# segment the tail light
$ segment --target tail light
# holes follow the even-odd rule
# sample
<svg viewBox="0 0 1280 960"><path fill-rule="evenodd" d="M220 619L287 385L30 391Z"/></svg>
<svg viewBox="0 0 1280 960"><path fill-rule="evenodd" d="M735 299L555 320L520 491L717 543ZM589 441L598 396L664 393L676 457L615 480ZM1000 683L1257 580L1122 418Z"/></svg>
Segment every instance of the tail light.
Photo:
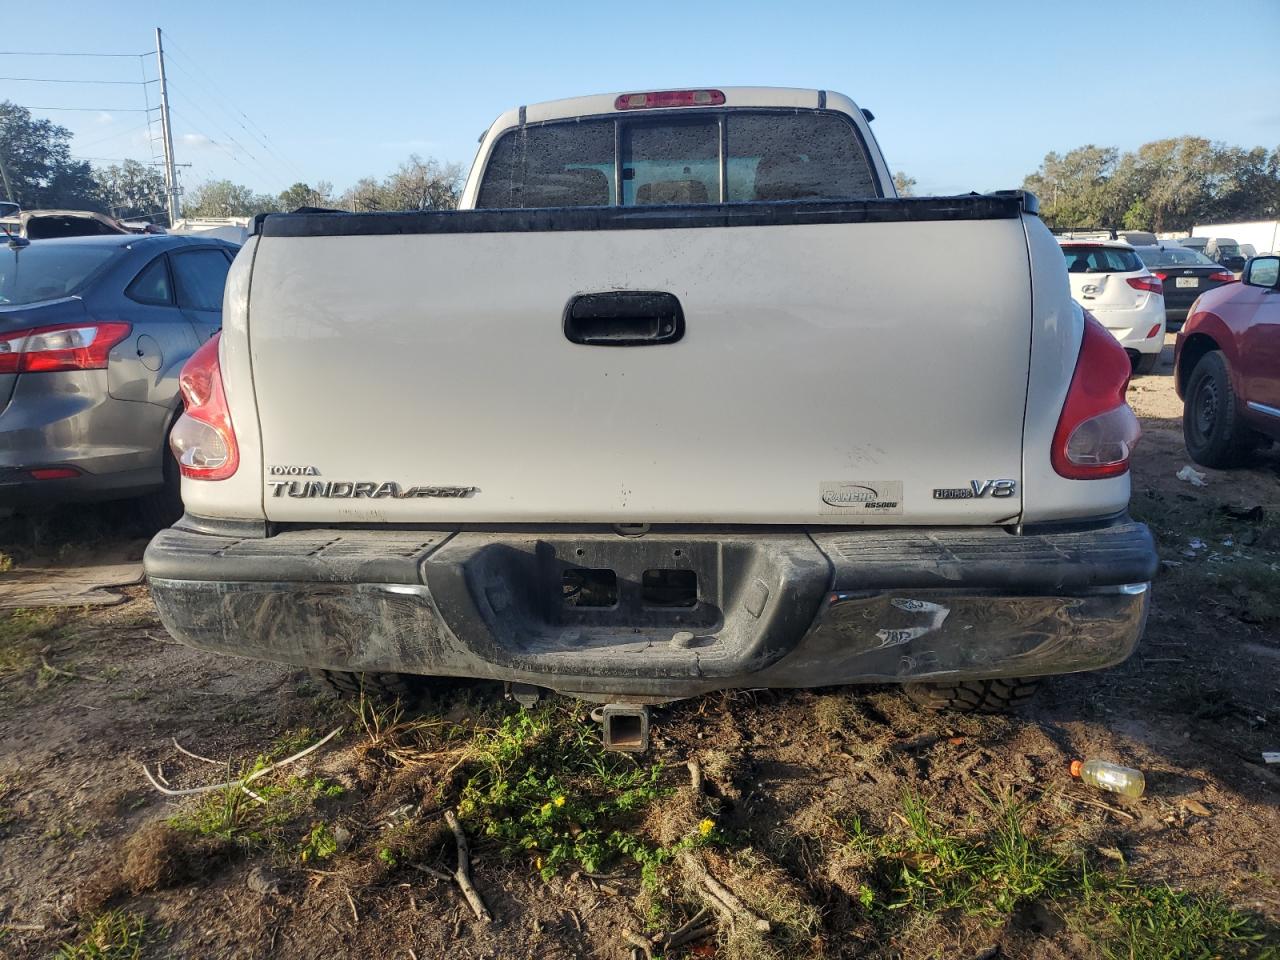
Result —
<svg viewBox="0 0 1280 960"><path fill-rule="evenodd" d="M1210 274L1207 278L1208 281L1220 283L1228 283L1235 282L1236 278L1234 274L1226 271L1220 271Z"/></svg>
<svg viewBox="0 0 1280 960"><path fill-rule="evenodd" d="M76 468L68 467L54 467L50 468L35 468L28 471L29 475L35 480L39 481L65 479L71 479L80 475L80 471Z"/></svg>
<svg viewBox="0 0 1280 960"><path fill-rule="evenodd" d="M1162 278L1158 275L1142 275L1144 276L1130 277L1126 278L1126 282L1132 287L1138 290L1146 291L1154 294L1163 295L1163 289Z"/></svg>
<svg viewBox="0 0 1280 960"><path fill-rule="evenodd" d="M1165 271L1155 271L1154 276L1158 278L1162 283L1167 281L1169 278L1169 273Z"/></svg>
<svg viewBox="0 0 1280 960"><path fill-rule="evenodd" d="M622 94L615 99L615 109L620 110L649 109L669 107L710 106L725 104L725 96L721 90L706 89L698 90L664 91L642 93Z"/></svg>
<svg viewBox="0 0 1280 960"><path fill-rule="evenodd" d="M1150 339L1156 336L1160 332L1161 326L1160 324L1154 324L1150 329L1148 333L1144 339Z"/></svg>
<svg viewBox="0 0 1280 960"><path fill-rule="evenodd" d="M179 385L185 404L185 411L179 418L170 434L170 446L184 477L202 480L222 480L235 474L239 461L238 448L221 378L218 349L221 334L215 334L190 357L184 366L179 379Z"/></svg>
<svg viewBox="0 0 1280 960"><path fill-rule="evenodd" d="M1084 331L1076 366L1052 443L1051 461L1055 471L1064 478L1086 480L1120 476L1129 469L1129 458L1141 434L1137 418L1126 402L1125 396L1132 369L1128 356L1117 340L1090 314L1086 311Z"/></svg>
<svg viewBox="0 0 1280 960"><path fill-rule="evenodd" d="M0 334L0 373L47 372L102 369L107 367L110 350L130 334L130 323L115 321L60 324Z"/></svg>

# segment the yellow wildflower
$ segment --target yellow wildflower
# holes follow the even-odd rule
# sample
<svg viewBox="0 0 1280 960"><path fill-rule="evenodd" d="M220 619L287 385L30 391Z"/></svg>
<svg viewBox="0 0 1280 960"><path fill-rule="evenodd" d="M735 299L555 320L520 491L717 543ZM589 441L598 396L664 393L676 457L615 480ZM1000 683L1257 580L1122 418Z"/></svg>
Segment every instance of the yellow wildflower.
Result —
<svg viewBox="0 0 1280 960"><path fill-rule="evenodd" d="M542 805L541 810L541 814L545 815L549 814L552 808L552 804L549 802Z"/></svg>
<svg viewBox="0 0 1280 960"><path fill-rule="evenodd" d="M702 820L698 825L698 831L703 836L708 836L716 825L712 819L707 818Z"/></svg>
<svg viewBox="0 0 1280 960"><path fill-rule="evenodd" d="M558 796L554 799L554 803L556 807L563 807L567 799L562 795Z"/></svg>

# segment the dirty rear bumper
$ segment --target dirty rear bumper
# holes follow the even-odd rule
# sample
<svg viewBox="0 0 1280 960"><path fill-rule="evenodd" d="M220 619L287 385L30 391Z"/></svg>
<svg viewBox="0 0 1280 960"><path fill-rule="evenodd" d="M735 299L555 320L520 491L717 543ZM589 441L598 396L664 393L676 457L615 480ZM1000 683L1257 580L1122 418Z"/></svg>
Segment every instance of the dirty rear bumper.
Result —
<svg viewBox="0 0 1280 960"><path fill-rule="evenodd" d="M590 696L675 698L742 686L803 687L850 683L1043 675L1105 668L1128 657L1143 630L1157 558L1147 527L1123 518L1077 529L1055 528L1018 535L1000 528L859 530L674 528L631 539L606 530L557 531L291 530L271 536L236 536L190 519L154 538L144 558L152 593L166 627L180 641L202 649L311 667L489 678L523 682ZM617 586L609 606L580 606L565 597L566 571L613 570ZM645 570L691 570L699 583L691 606L668 606L645 591Z"/></svg>

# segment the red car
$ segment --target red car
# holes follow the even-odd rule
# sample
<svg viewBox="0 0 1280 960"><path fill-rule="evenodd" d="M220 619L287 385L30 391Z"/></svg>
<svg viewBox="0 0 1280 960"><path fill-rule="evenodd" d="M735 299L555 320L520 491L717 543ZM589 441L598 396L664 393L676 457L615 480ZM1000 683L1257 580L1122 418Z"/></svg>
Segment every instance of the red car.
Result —
<svg viewBox="0 0 1280 960"><path fill-rule="evenodd" d="M1280 256L1264 256L1250 259L1239 282L1224 285L1204 293L1192 307L1188 319L1177 336L1174 370L1176 391L1184 401L1184 438L1189 455L1198 463L1215 468L1236 465L1247 452L1264 440L1280 440Z"/></svg>

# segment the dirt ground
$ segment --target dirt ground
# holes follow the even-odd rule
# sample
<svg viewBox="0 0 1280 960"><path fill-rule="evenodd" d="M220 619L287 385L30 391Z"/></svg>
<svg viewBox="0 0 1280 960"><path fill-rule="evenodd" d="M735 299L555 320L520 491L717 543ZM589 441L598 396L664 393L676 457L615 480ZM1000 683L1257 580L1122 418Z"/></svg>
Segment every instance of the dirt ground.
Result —
<svg viewBox="0 0 1280 960"><path fill-rule="evenodd" d="M892 688L718 694L657 710L651 755L603 760L575 731L592 731L580 707L554 703L526 716L489 684L443 691L417 719L369 704L356 710L327 696L305 672L202 654L169 641L142 586L117 607L0 612L0 957L248 957L632 957L626 930L642 939L677 928L708 904L705 934L666 956L1058 958L1275 955L1280 918L1280 766L1264 763L1263 751L1280 751L1280 451L1263 452L1249 469L1204 472L1204 487L1175 477L1187 463L1168 365L1131 388L1145 434L1134 464L1133 513L1155 529L1164 561L1145 640L1128 663L1105 673L1051 679L1031 706L1014 716L970 717L925 713ZM146 540L117 507L9 523L0 546L16 568L142 551ZM1144 770L1148 792L1138 801L1090 790L1067 775L1072 757L1102 757ZM342 732L311 754L253 780L260 802L236 788L187 797L165 797L144 778L143 765L174 790L235 779L313 744L332 729ZM457 807L471 842L474 882L495 920L478 921L450 876L458 860L443 814ZM701 877L704 871L746 904L726 913ZM688 761L699 760L704 790L692 789Z"/></svg>

